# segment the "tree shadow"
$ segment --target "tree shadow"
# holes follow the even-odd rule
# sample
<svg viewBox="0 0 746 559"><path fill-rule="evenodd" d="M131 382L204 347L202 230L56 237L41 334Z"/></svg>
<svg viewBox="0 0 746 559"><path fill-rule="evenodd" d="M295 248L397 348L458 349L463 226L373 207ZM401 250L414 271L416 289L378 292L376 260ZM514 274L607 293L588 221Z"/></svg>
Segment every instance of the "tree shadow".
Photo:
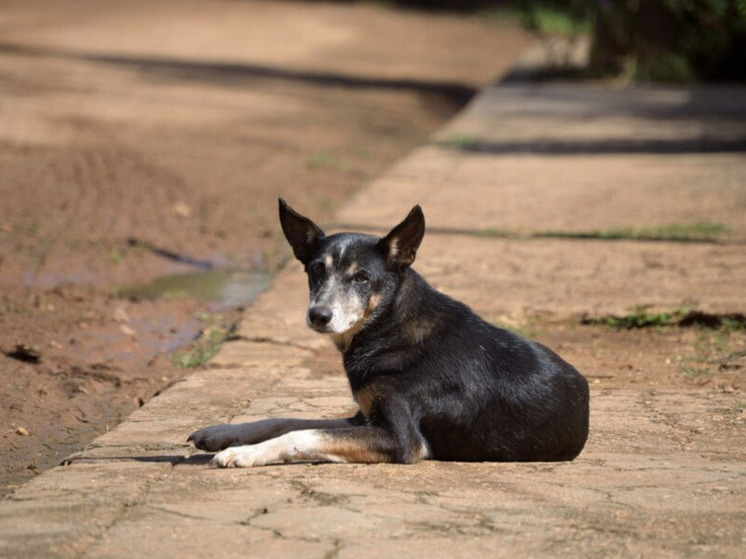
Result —
<svg viewBox="0 0 746 559"><path fill-rule="evenodd" d="M485 141L475 140L468 143L455 144L445 142L440 145L465 152L498 155L532 154L553 156L580 155L650 154L693 154L746 152L746 137L729 139L709 139L705 138L668 140L660 139L647 139L643 140L616 138L601 140L568 140L508 141Z"/></svg>
<svg viewBox="0 0 746 559"><path fill-rule="evenodd" d="M369 90L402 90L430 96L436 96L458 108L464 106L476 93L476 88L458 82L357 76L330 72L318 72L279 68L254 64L248 64L192 61L169 58L99 54L73 49L56 48L0 43L0 53L34 57L44 57L100 63L127 68L152 78L217 83L228 85L237 85L260 79L267 79L300 82L321 86Z"/></svg>
<svg viewBox="0 0 746 559"><path fill-rule="evenodd" d="M746 153L746 87L717 85L657 86L634 86L620 89L597 83L557 82L527 83L501 83L485 92L487 102L476 102L475 109L477 116L480 110L487 111L487 121L501 122L505 130L511 129L509 119L523 119L546 122L547 133L526 139L506 137L495 138L454 134L453 138L440 141L438 145L459 151L497 155L530 154L546 155L673 154ZM633 122L637 118L651 123L642 127L612 125L608 132L599 136L598 131L610 119ZM572 123L573 135L563 135L564 122Z"/></svg>

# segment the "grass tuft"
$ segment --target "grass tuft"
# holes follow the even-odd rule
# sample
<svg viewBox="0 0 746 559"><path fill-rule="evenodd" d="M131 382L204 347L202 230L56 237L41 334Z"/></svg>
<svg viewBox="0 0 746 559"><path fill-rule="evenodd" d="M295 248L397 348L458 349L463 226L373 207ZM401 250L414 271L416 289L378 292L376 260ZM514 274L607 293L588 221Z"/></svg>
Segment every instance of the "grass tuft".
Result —
<svg viewBox="0 0 746 559"><path fill-rule="evenodd" d="M678 324L688 313L690 309L683 307L667 312L649 312L647 306L639 305L626 315L620 316L610 316L606 318L606 324L609 328L616 329L632 329L637 328L660 327Z"/></svg>
<svg viewBox="0 0 746 559"><path fill-rule="evenodd" d="M467 133L458 133L450 136L445 142L452 147L464 149L471 148L477 145L478 141L477 137L475 135Z"/></svg>
<svg viewBox="0 0 746 559"><path fill-rule="evenodd" d="M706 330L718 330L725 333L742 332L746 331L746 316L740 313L724 314L713 314L693 309L684 305L668 311L650 311L650 305L636 305L626 314L620 316L612 315L598 317L585 315L580 322L585 325L604 325L614 330L663 327L667 326L696 327Z"/></svg>
<svg viewBox="0 0 746 559"><path fill-rule="evenodd" d="M195 317L204 322L211 323L201 331L199 337L186 349L176 352L170 357L173 364L181 368L191 369L203 366L212 359L219 350L222 345L231 335L231 329L222 327L218 324L221 319L219 315L212 315L208 313L198 313Z"/></svg>
<svg viewBox="0 0 746 559"><path fill-rule="evenodd" d="M622 227L584 232L552 231L537 232L534 236L541 238L567 238L613 240L658 241L689 242L715 242L730 231L730 227L726 224L706 222L699 222L695 223L677 223L648 227Z"/></svg>

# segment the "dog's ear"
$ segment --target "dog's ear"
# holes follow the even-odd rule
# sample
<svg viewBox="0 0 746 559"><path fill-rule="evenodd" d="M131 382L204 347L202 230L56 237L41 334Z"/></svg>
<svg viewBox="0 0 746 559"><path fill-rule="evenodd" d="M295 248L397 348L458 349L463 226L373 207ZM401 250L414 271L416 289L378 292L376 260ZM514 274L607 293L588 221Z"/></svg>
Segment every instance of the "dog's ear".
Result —
<svg viewBox="0 0 746 559"><path fill-rule="evenodd" d="M418 205L413 208L405 219L388 233L379 243L379 247L390 266L398 266L402 268L409 266L414 262L417 250L422 240L425 230L425 219L421 207Z"/></svg>
<svg viewBox="0 0 746 559"><path fill-rule="evenodd" d="M314 222L298 213L294 210L281 198L279 200L279 216L281 225L285 236L292 248L296 258L304 264L307 264L313 255L319 240L325 236L324 232Z"/></svg>

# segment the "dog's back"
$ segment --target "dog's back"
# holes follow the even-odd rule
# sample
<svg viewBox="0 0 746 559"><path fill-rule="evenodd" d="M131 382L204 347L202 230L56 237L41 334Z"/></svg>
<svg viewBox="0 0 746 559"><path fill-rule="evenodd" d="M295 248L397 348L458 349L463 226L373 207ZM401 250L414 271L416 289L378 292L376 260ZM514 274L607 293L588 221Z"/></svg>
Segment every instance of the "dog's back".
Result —
<svg viewBox="0 0 746 559"><path fill-rule="evenodd" d="M548 348L486 323L464 305L436 291L410 267L406 272L383 317L360 332L343 352L345 367L353 392L362 395L358 401L369 399L371 394L399 393L407 402L434 459L473 461L529 461L572 460L582 450L588 435L588 386L585 378Z"/></svg>

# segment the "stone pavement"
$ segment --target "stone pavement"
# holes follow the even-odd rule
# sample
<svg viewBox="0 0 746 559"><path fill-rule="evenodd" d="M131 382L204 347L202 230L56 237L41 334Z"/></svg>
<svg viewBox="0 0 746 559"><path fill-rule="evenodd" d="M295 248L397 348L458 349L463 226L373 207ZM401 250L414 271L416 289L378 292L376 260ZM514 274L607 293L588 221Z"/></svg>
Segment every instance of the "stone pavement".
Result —
<svg viewBox="0 0 746 559"><path fill-rule="evenodd" d="M333 417L353 406L339 365L330 366L328 341L304 328L305 282L299 266L292 262L245 314L237 340L226 344L207 370L197 372L165 391L71 460L24 485L0 505L0 557L139 557L172 556L353 558L366 556L463 557L623 556L628 557L737 557L746 546L746 435L743 428L727 428L717 419L732 406L733 396L702 391L593 390L591 434L586 450L573 463L481 464L424 462L416 465L286 465L243 470L215 470L184 441L195 428L223 421L240 422L272 416ZM746 237L746 90L730 88L614 90L590 84L526 83L490 87L428 145L410 154L339 213L338 222L373 229L396 224L415 202L423 205L430 228L416 266L434 284L485 314L607 312L642 303L674 306L695 298L698 307L718 312L746 312L744 241ZM695 220L728 223L732 228L726 243L673 244L529 237L540 231L585 231L616 226L643 226Z"/></svg>

